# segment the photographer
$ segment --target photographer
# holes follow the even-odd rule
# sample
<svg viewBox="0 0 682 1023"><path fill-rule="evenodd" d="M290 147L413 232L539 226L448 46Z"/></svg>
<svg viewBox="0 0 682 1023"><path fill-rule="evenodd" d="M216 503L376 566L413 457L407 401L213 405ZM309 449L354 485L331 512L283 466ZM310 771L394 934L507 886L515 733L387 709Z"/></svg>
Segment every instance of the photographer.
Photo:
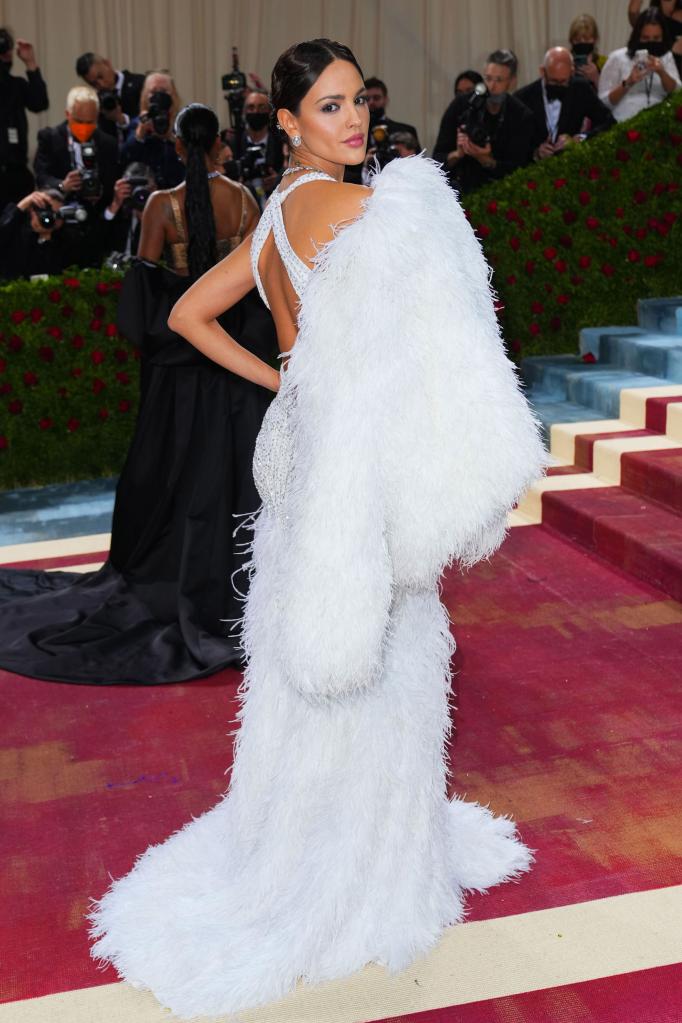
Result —
<svg viewBox="0 0 682 1023"><path fill-rule="evenodd" d="M0 209L8 202L15 202L33 188L33 176L28 168L27 123L26 110L36 113L47 109L49 105L46 85L38 68L33 46L24 39L17 40L16 54L26 67L26 79L11 74L14 50L14 39L9 30L4 27L0 29Z"/></svg>
<svg viewBox="0 0 682 1023"><path fill-rule="evenodd" d="M123 267L136 255L140 236L142 217L148 198L156 188L156 183L150 168L141 163L131 163L126 169L122 177L115 182L113 199L104 211L102 219L101 251L108 266Z"/></svg>
<svg viewBox="0 0 682 1023"><path fill-rule="evenodd" d="M488 57L483 76L484 90L479 84L474 92L455 97L443 116L433 155L449 173L453 186L463 195L490 182L501 178L529 162L532 148L533 122L531 114L511 93L517 71L517 59L510 50L496 50Z"/></svg>
<svg viewBox="0 0 682 1023"><path fill-rule="evenodd" d="M252 90L245 94L241 129L237 128L232 134L230 140L234 158L239 162L239 180L248 186L261 207L279 182L284 163L284 154L282 140L277 133L270 130L271 108L267 92Z"/></svg>
<svg viewBox="0 0 682 1023"><path fill-rule="evenodd" d="M146 164L152 171L158 187L163 189L176 186L184 181L185 169L176 152L173 125L179 109L179 99L173 78L167 72L153 71L146 76L140 100L140 117L131 122L129 135L121 150L121 161L124 166L134 161Z"/></svg>
<svg viewBox="0 0 682 1023"><path fill-rule="evenodd" d="M82 235L72 223L80 207L64 208L63 195L54 189L29 193L18 204L8 203L0 216L0 276L6 279L58 274L67 267L81 261L82 255Z"/></svg>
<svg viewBox="0 0 682 1023"><path fill-rule="evenodd" d="M662 101L666 96L679 88L681 83L672 50L673 41L666 22L657 8L652 7L642 13L637 19L627 46L616 50L610 54L603 69L599 93L602 100L612 111L617 121L622 121L634 116L641 110Z"/></svg>
<svg viewBox="0 0 682 1023"><path fill-rule="evenodd" d="M533 146L533 159L540 160L561 154L568 145L579 143L616 123L609 110L601 101L587 79L574 75L574 63L572 54L565 47L555 47L547 51L540 70L541 77L518 91L516 97L529 108L533 116L534 131Z"/></svg>
<svg viewBox="0 0 682 1023"><path fill-rule="evenodd" d="M92 52L87 52L78 57L75 67L77 75L98 93L100 104L98 127L104 132L117 138L120 145L124 141L131 119L138 115L140 107L140 97L146 76L125 70L115 70L109 59Z"/></svg>
<svg viewBox="0 0 682 1023"><path fill-rule="evenodd" d="M34 165L37 183L40 188L58 188L67 203L77 199L91 212L90 221L94 220L112 199L114 183L117 175L118 155L116 140L97 129L98 110L99 106L97 94L87 86L75 86L67 95L66 120L56 127L41 129L38 133L38 145Z"/></svg>

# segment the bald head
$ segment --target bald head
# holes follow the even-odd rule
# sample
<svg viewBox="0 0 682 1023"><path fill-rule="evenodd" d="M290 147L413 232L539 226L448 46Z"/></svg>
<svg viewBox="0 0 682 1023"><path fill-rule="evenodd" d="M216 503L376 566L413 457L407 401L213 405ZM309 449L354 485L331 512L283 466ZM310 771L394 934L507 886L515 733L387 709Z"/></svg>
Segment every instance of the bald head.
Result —
<svg viewBox="0 0 682 1023"><path fill-rule="evenodd" d="M574 64L572 55L570 51L564 47L557 46L549 49L545 54L541 68L541 73L544 73L545 78L550 81L567 85L574 71Z"/></svg>

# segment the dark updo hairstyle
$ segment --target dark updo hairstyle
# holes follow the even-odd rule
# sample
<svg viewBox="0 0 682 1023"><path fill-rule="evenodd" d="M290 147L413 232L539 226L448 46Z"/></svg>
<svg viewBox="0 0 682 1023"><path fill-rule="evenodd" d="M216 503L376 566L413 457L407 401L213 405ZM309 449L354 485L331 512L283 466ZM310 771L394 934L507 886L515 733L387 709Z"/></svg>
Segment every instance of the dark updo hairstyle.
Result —
<svg viewBox="0 0 682 1023"><path fill-rule="evenodd" d="M357 60L349 47L326 38L321 38L295 44L281 54L273 68L270 97L272 108L271 116L273 127L279 127L276 116L279 109L286 109L296 115L302 100L325 69L335 60L344 60L354 65L364 81L364 76Z"/></svg>
<svg viewBox="0 0 682 1023"><path fill-rule="evenodd" d="M673 42L669 28L666 20L658 7L651 6L639 14L633 28L627 46L628 55L632 58L639 47L640 37L643 29L646 25L653 24L659 26L662 31L662 40L665 46L666 53L671 49Z"/></svg>
<svg viewBox="0 0 682 1023"><path fill-rule="evenodd" d="M219 132L219 123L214 110L202 104L192 103L182 109L178 114L175 125L175 133L187 149L186 170L185 214L187 222L188 250L188 267L190 276L196 279L217 263L216 230L205 157L213 147Z"/></svg>

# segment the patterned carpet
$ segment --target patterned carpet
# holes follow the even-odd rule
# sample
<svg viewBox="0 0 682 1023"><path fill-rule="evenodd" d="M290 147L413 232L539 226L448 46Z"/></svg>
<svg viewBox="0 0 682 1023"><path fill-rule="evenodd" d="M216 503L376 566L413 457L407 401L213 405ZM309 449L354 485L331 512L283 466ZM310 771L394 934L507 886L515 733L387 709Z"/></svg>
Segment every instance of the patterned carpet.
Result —
<svg viewBox="0 0 682 1023"><path fill-rule="evenodd" d="M470 899L469 923L449 930L434 952L397 978L375 967L320 989L301 989L280 1003L240 1015L241 1023L300 1020L310 1023L480 1023L672 1022L682 1020L679 920L682 914L682 796L679 680L682 661L682 605L539 525L514 529L497 557L466 575L449 574L443 592L458 638L452 765L459 792L515 817L526 841L538 851L535 869L521 881ZM89 959L83 918L90 896L102 893L110 876L129 870L136 854L215 802L224 787L239 675L228 670L210 680L154 689L73 687L0 674L3 713L0 745L1 883L2 889L0 1023L150 1023L168 1018L151 998L117 983L113 971L98 971ZM0 562L92 563L104 547L101 535L63 555L58 547L0 551Z"/></svg>

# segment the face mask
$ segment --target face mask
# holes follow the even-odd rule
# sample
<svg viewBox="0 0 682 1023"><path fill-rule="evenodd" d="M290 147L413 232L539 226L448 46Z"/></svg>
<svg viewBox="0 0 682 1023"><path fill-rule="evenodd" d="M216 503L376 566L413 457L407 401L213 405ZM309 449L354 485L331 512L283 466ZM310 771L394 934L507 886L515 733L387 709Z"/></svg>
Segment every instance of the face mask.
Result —
<svg viewBox="0 0 682 1023"><path fill-rule="evenodd" d="M594 52L594 43L584 43L576 43L572 45L572 51L575 56L587 56Z"/></svg>
<svg viewBox="0 0 682 1023"><path fill-rule="evenodd" d="M508 95L506 91L501 93L495 94L488 94L487 98L487 102L490 106L499 107L504 103Z"/></svg>
<svg viewBox="0 0 682 1023"><path fill-rule="evenodd" d="M642 48L646 48L651 56L658 57L662 57L667 51L667 47L663 41L651 41L640 44Z"/></svg>
<svg viewBox="0 0 682 1023"><path fill-rule="evenodd" d="M270 118L268 113L255 112L255 113L246 113L246 122L248 127L257 131L267 127Z"/></svg>
<svg viewBox="0 0 682 1023"><path fill-rule="evenodd" d="M545 86L547 98L551 101L558 100L563 101L567 94L568 90L568 86L564 85L546 84Z"/></svg>
<svg viewBox="0 0 682 1023"><path fill-rule="evenodd" d="M80 143L86 143L90 140L96 129L96 124L86 123L72 120L69 122L69 126L72 136Z"/></svg>

